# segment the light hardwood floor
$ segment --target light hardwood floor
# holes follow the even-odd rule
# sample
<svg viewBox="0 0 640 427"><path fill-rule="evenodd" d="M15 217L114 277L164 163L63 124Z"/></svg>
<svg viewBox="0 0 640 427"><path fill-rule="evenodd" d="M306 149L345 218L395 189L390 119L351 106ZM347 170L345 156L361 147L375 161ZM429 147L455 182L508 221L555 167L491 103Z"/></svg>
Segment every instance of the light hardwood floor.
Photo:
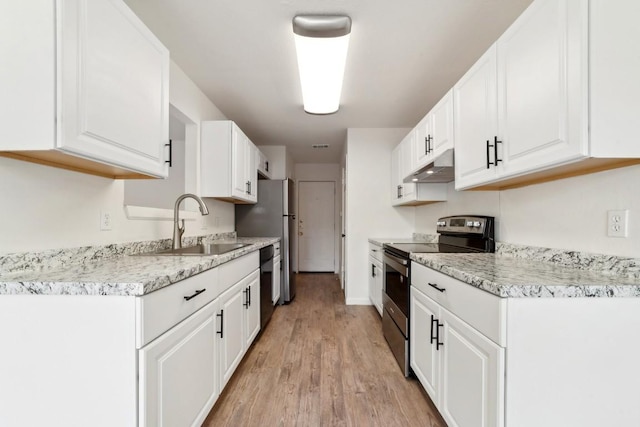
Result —
<svg viewBox="0 0 640 427"><path fill-rule="evenodd" d="M346 306L337 276L333 274L299 274L297 294L292 304L277 307L271 320L262 335L249 351L203 425L207 427L220 426L414 426L445 427L444 423L417 381L404 378L383 337L379 315L373 306Z"/></svg>

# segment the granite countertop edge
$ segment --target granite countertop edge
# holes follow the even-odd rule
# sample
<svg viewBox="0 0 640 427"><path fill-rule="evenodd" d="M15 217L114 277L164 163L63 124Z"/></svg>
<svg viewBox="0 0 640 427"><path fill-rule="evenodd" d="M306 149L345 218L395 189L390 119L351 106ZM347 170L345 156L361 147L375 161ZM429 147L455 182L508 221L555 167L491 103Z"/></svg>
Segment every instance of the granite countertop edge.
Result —
<svg viewBox="0 0 640 427"><path fill-rule="evenodd" d="M251 245L219 255L179 256L129 255L100 261L88 262L84 264L60 269L37 272L19 272L5 275L0 278L0 295L83 295L106 296L141 296L178 282L278 242L281 238L238 238L216 242L236 242L251 243Z"/></svg>
<svg viewBox="0 0 640 427"><path fill-rule="evenodd" d="M609 275L587 270L582 270L549 262L531 261L495 254L411 254L411 260L482 290L503 298L566 298L589 297L593 298L612 297L640 297L640 279L619 275Z"/></svg>

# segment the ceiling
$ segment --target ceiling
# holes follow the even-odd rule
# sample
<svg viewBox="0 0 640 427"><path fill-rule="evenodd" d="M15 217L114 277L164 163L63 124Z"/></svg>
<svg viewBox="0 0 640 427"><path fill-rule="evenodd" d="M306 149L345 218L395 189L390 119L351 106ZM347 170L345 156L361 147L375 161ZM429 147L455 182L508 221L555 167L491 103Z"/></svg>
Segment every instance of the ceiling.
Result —
<svg viewBox="0 0 640 427"><path fill-rule="evenodd" d="M228 118L236 122L256 145L285 145L296 163L339 163L348 128L413 127L533 0L331 0L124 0L170 50L172 59L201 89ZM306 114L303 110L291 21L296 14L348 14L353 20L340 109L336 114L323 116ZM312 149L311 144L330 144L328 149Z"/></svg>

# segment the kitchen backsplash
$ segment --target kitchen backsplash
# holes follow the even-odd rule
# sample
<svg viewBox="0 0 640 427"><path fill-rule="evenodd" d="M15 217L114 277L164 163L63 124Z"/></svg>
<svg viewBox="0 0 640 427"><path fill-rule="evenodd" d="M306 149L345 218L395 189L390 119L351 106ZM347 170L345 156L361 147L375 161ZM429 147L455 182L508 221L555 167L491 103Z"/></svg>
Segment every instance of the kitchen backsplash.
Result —
<svg viewBox="0 0 640 427"><path fill-rule="evenodd" d="M10 273L22 271L38 271L68 267L94 261L116 257L156 251L171 248L172 240L168 239L155 240L104 245L100 246L88 246L72 248L56 249L39 252L31 252L13 253L0 256L0 275ZM183 246L192 246L202 242L206 243L215 240L236 239L236 232L227 232L200 236L183 237Z"/></svg>

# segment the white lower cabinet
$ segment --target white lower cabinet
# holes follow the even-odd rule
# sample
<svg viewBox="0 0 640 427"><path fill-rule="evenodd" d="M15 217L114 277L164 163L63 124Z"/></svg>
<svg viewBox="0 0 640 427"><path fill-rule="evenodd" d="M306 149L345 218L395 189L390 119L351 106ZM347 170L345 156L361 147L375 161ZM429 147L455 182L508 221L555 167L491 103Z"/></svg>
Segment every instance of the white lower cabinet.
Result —
<svg viewBox="0 0 640 427"><path fill-rule="evenodd" d="M217 328L216 314L218 301L211 302L192 316L167 332L140 351L140 426L197 426L201 425L219 394L219 388L217 366L218 353L215 335Z"/></svg>
<svg viewBox="0 0 640 427"><path fill-rule="evenodd" d="M259 268L255 269L246 276L247 265L241 265L246 262L242 257L227 264L221 272L221 279L234 280L238 277L245 276L225 291L219 298L219 329L217 333L219 342L220 370L220 390L222 390L232 376L247 350L257 335L260 329ZM255 266L259 264L258 252L254 252L255 258Z"/></svg>
<svg viewBox="0 0 640 427"><path fill-rule="evenodd" d="M372 303L378 311L381 316L382 314L382 282L383 274L382 263L373 257L369 257L369 287L370 299Z"/></svg>
<svg viewBox="0 0 640 427"><path fill-rule="evenodd" d="M439 306L432 300L413 287L411 288L410 309L410 363L413 370L426 391L434 403L438 402L438 397L439 386L437 382L440 369L440 353L434 344L433 337L434 319L438 317Z"/></svg>
<svg viewBox="0 0 640 427"><path fill-rule="evenodd" d="M219 301L220 310L218 314L220 321L220 333L218 333L220 346L220 382L221 390L225 386L240 362L244 353L245 339L243 330L245 314L243 305L245 298L245 288L243 282L239 282L220 296Z"/></svg>
<svg viewBox="0 0 640 427"><path fill-rule="evenodd" d="M410 361L412 369L448 425L452 427L521 427L560 426L598 427L603 425L640 426L640 408L637 404L640 375L640 336L629 332L640 329L640 298L536 297L501 298L414 262L412 266L410 305Z"/></svg>
<svg viewBox="0 0 640 427"><path fill-rule="evenodd" d="M504 397L503 389L505 349L500 347L445 309L441 309L439 316L436 336L440 341L442 354L439 404L441 413L450 427L469 426L497 427L504 425L503 405Z"/></svg>
<svg viewBox="0 0 640 427"><path fill-rule="evenodd" d="M0 295L0 341L15 344L4 346L0 354L0 426L27 427L35 425L117 427L171 427L200 426L260 330L259 251L254 251L219 266L142 296L86 295Z"/></svg>
<svg viewBox="0 0 640 427"><path fill-rule="evenodd" d="M504 372L504 357L505 349L500 347L418 290L412 286L411 291L410 362L414 372L450 427L482 426L491 427L504 425L503 404L504 397L502 388Z"/></svg>
<svg viewBox="0 0 640 427"><path fill-rule="evenodd" d="M282 267L281 258L279 254L274 257L272 283L272 299L274 305L278 304L280 299L281 287L281 277L282 279L281 271Z"/></svg>
<svg viewBox="0 0 640 427"><path fill-rule="evenodd" d="M258 269L241 282L245 288L245 304L244 302L245 319L246 319L244 332L245 342L245 350L248 349L260 331L260 273Z"/></svg>
<svg viewBox="0 0 640 427"><path fill-rule="evenodd" d="M377 310L382 317L382 309L383 275L382 252L382 247L373 243L369 243L369 276L368 280L369 288L369 295L371 302Z"/></svg>

